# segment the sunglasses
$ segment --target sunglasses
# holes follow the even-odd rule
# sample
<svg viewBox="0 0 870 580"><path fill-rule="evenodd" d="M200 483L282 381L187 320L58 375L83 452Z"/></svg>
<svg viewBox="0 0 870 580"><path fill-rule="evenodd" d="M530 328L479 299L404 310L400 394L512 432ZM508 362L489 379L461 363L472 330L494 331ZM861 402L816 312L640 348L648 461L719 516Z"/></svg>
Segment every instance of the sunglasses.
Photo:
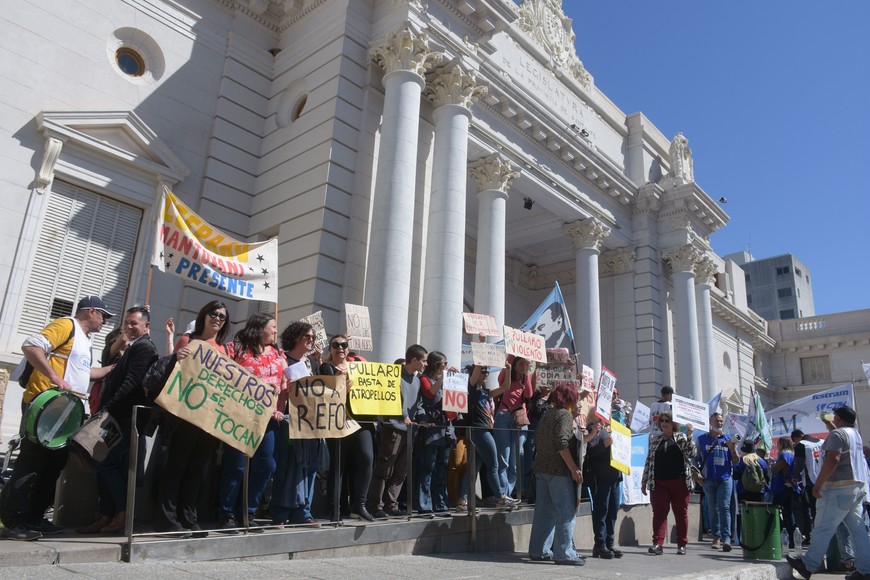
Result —
<svg viewBox="0 0 870 580"><path fill-rule="evenodd" d="M226 321L228 318L228 316L224 314L219 313L215 311L211 312L209 312L208 315L210 318L218 320L222 322Z"/></svg>
<svg viewBox="0 0 870 580"><path fill-rule="evenodd" d="M660 419L659 422L661 424L665 424L665 423L669 424L673 422L669 419Z"/></svg>
<svg viewBox="0 0 870 580"><path fill-rule="evenodd" d="M313 334L307 334L302 337L306 339L315 340L316 338L317 337Z"/></svg>
<svg viewBox="0 0 870 580"><path fill-rule="evenodd" d="M346 342L334 342L330 344L331 348L336 350L341 349L347 349L350 343Z"/></svg>

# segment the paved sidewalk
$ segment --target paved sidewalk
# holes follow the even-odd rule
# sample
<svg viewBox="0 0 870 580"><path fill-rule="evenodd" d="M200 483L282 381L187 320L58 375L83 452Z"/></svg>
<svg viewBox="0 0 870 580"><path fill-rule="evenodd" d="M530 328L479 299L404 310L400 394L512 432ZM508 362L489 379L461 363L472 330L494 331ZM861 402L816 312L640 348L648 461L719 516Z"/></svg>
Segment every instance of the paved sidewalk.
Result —
<svg viewBox="0 0 870 580"><path fill-rule="evenodd" d="M9 567L0 568L0 578L51 580L59 578L122 580L171 578L177 580L200 578L254 580L272 578L303 578L348 580L373 578L419 580L482 578L512 579L581 577L591 580L650 580L660 578L687 580L769 580L789 577L786 563L744 561L739 550L729 553L710 550L707 544L690 544L687 556L678 556L670 545L663 556L654 556L647 553L645 546L624 548L625 557L619 560L597 560L587 556L587 564L583 567L558 566L551 563L532 563L521 553L464 553L412 556L378 556L322 559L280 559L275 557L237 561L158 563L151 564L91 563ZM844 575L813 575L818 580L841 580Z"/></svg>

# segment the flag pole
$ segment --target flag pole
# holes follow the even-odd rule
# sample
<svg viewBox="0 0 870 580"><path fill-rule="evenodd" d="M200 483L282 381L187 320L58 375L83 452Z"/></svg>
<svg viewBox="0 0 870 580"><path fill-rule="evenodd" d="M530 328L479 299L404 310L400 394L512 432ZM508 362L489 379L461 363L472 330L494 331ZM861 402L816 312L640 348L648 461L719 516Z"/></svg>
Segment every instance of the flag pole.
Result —
<svg viewBox="0 0 870 580"><path fill-rule="evenodd" d="M149 268L147 283L146 290L145 304L150 306L150 296L151 288L153 273L153 265L150 265Z"/></svg>

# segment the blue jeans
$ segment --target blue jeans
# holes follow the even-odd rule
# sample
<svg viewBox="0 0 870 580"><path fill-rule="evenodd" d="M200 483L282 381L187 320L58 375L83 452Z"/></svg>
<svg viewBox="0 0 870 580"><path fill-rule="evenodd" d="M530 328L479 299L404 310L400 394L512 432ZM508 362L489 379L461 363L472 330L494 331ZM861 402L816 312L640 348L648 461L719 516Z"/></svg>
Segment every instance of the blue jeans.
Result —
<svg viewBox="0 0 870 580"><path fill-rule="evenodd" d="M822 488L821 495L816 504L816 515L810 547L802 559L808 570L815 571L820 568L823 557L826 553L831 540L840 524L844 524L850 535L854 544L855 562L856 569L863 574L870 574L870 538L863 520L862 503L864 492L864 483L850 485L836 486L826 485Z"/></svg>
<svg viewBox="0 0 870 580"><path fill-rule="evenodd" d="M574 482L570 476L538 473L536 477L536 500L528 552L532 556L551 556L555 561L574 560L579 558L573 547L573 538L577 499ZM552 550L546 547L552 542Z"/></svg>
<svg viewBox="0 0 870 580"><path fill-rule="evenodd" d="M506 493L507 487L507 476L505 471L503 474L499 468L499 457L496 442L492 431L480 428L471 428L471 440L474 445L479 468L481 463L483 464L488 484L493 493L500 497ZM477 474L468 474L474 476Z"/></svg>
<svg viewBox="0 0 870 580"><path fill-rule="evenodd" d="M505 475L508 487L504 490L507 495L513 494L517 481L518 474L517 470L518 462L524 464L524 445L528 426L517 429L512 415L508 411L500 410L496 415L494 422L494 437L498 453L499 469L499 476Z"/></svg>
<svg viewBox="0 0 870 580"><path fill-rule="evenodd" d="M276 468L276 461L274 455L276 438L280 433L280 423L274 420L270 420L261 442L249 464L249 478L247 508L250 522L258 507L266 487ZM245 467L245 454L225 444L223 450L222 468L218 494L218 515L222 520L241 512L238 502L243 486L243 482Z"/></svg>
<svg viewBox="0 0 870 580"><path fill-rule="evenodd" d="M447 465L451 449L451 445L437 445L423 444L419 467L419 479L417 485L419 512L448 512L447 481Z"/></svg>
<svg viewBox="0 0 870 580"><path fill-rule="evenodd" d="M731 498L733 486L733 480L729 478L724 480L706 480L703 484L708 516L713 537L721 538L723 542L730 543L731 539Z"/></svg>
<svg viewBox="0 0 870 580"><path fill-rule="evenodd" d="M592 489L593 507L592 515L593 531L595 547L600 549L605 548L610 549L614 548L614 530L618 512L620 495L620 480L606 477L593 476L591 484Z"/></svg>

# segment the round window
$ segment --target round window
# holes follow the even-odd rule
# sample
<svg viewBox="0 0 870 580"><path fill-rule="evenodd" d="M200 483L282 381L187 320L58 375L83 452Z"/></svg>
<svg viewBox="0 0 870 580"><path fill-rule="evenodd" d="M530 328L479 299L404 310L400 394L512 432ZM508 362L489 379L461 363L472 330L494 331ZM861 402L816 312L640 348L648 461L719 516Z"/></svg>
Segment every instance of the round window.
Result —
<svg viewBox="0 0 870 580"><path fill-rule="evenodd" d="M116 52L116 61L119 68L122 72L129 76L136 77L142 76L145 72L145 64L143 58L135 51L127 47L121 47Z"/></svg>

